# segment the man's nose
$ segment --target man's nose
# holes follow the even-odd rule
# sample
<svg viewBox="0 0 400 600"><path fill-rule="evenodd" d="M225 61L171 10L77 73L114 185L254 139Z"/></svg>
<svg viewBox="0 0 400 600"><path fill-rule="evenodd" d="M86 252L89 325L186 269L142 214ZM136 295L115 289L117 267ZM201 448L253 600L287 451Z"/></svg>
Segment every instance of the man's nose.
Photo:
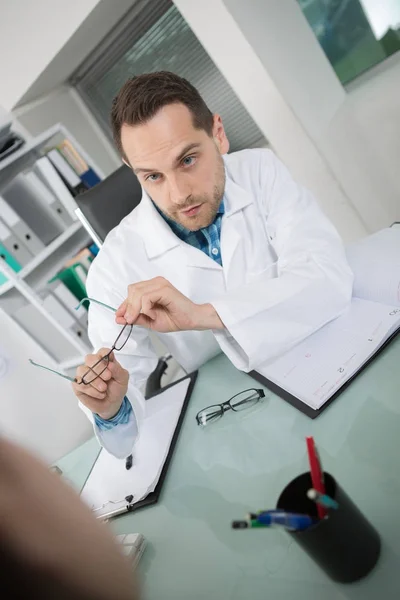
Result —
<svg viewBox="0 0 400 600"><path fill-rule="evenodd" d="M184 205L188 198L191 194L190 190L188 186L183 179L174 175L169 178L169 189L170 199L172 203L178 206Z"/></svg>

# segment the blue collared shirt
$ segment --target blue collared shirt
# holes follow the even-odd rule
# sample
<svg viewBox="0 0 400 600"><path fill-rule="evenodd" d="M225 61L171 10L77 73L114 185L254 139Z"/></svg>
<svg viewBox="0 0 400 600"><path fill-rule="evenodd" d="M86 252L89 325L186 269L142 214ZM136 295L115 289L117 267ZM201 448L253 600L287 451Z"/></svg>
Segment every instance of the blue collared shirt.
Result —
<svg viewBox="0 0 400 600"><path fill-rule="evenodd" d="M220 244L221 230L221 225L222 217L225 212L224 200L222 200L216 216L213 222L207 227L194 231L190 231L180 224L174 221L165 215L156 207L158 211L163 217L177 237L188 244L202 251L222 266L221 248Z"/></svg>
<svg viewBox="0 0 400 600"><path fill-rule="evenodd" d="M209 226L196 231L191 231L182 226L181 224L177 223L165 215L156 207L160 214L168 224L177 237L186 243L202 251L215 261L222 266L221 247L220 242L222 217L225 212L224 200L222 200L216 216L213 222ZM104 420L98 415L94 413L94 419L98 428L103 431L109 430L121 423L128 423L132 411L132 407L128 399L125 397L118 413L111 420Z"/></svg>

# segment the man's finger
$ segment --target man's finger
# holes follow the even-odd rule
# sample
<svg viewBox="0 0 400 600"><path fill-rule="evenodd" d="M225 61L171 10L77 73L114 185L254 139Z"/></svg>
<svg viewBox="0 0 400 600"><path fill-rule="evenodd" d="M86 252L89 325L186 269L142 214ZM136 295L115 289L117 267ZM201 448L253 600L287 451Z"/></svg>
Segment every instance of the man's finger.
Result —
<svg viewBox="0 0 400 600"><path fill-rule="evenodd" d="M154 320L143 314L140 314L135 322L135 326L140 327L142 327L146 329L153 329Z"/></svg>
<svg viewBox="0 0 400 600"><path fill-rule="evenodd" d="M124 316L126 323L133 324L141 313L142 309L142 300L143 296L156 292L156 290L163 289L170 286L169 282L162 277L157 277L148 281L142 282L128 286L128 294L126 310Z"/></svg>
<svg viewBox="0 0 400 600"><path fill-rule="evenodd" d="M93 356L97 357L97 359L99 359L109 354L111 349L111 348L104 347L100 349L93 355L88 355L88 357L92 357Z"/></svg>
<svg viewBox="0 0 400 600"><path fill-rule="evenodd" d="M103 347L97 354L87 355L85 360L85 364L79 367L78 368L76 374L78 381L84 385L88 383L98 391L104 393L107 389L107 383L105 383L111 379L111 373L108 368L109 361L107 357L103 362L102 358L108 354L110 350Z"/></svg>
<svg viewBox="0 0 400 600"><path fill-rule="evenodd" d="M102 375L107 369L109 361L108 357L100 356L96 354L90 354L86 357L85 364L80 367L78 367L79 371L86 370L86 372L90 371L94 375Z"/></svg>
<svg viewBox="0 0 400 600"><path fill-rule="evenodd" d="M142 302L141 313L151 319L156 320L157 315L156 311L153 307L158 304L160 299L161 299L161 295L154 293L148 293L142 296Z"/></svg>
<svg viewBox="0 0 400 600"><path fill-rule="evenodd" d="M111 363L115 361L116 360L115 355L115 354L113 351L110 355L109 353L109 362Z"/></svg>
<svg viewBox="0 0 400 600"><path fill-rule="evenodd" d="M118 308L115 314L116 314L116 317L124 317L126 311L128 299L126 299Z"/></svg>
<svg viewBox="0 0 400 600"><path fill-rule="evenodd" d="M133 324L139 315L141 311L142 299L142 295L138 293L138 294L134 296L130 295L128 299L127 308L124 316L127 324Z"/></svg>
<svg viewBox="0 0 400 600"><path fill-rule="evenodd" d="M106 392L101 392L97 390L94 386L90 385L77 384L73 383L72 386L75 394L81 399L85 397L90 397L91 399L104 400L106 397Z"/></svg>
<svg viewBox="0 0 400 600"><path fill-rule="evenodd" d="M99 375L95 371L91 369L86 366L82 366L77 369L77 379L78 383L75 385L79 385L80 388L84 387L86 388L91 387L101 394L106 394L107 390L107 382L102 379L103 373ZM108 378L111 379L111 377Z"/></svg>
<svg viewBox="0 0 400 600"><path fill-rule="evenodd" d="M112 380L123 385L126 384L127 376L129 379L129 375L126 369L123 368L118 361L114 359L109 365L109 369L112 375Z"/></svg>

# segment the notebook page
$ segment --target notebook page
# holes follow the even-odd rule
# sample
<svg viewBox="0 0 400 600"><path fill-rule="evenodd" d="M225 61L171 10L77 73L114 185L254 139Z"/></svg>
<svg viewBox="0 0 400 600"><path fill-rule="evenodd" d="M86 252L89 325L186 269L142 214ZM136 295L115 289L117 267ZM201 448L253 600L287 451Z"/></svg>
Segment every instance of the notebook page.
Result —
<svg viewBox="0 0 400 600"><path fill-rule="evenodd" d="M351 305L343 315L328 324L273 362L257 368L258 372L314 409L320 408L369 358L400 325L400 308L353 298Z"/></svg>
<svg viewBox="0 0 400 600"><path fill-rule="evenodd" d="M91 473L88 478L80 496L93 510L110 501L114 502L93 513L98 517L117 508L126 505L125 497L133 493L135 502L144 498L155 489L163 468L191 379L187 378L165 391L146 401L146 416L141 426L140 435L133 452L133 467L128 471L125 467L125 459L121 460L102 450Z"/></svg>
<svg viewBox="0 0 400 600"><path fill-rule="evenodd" d="M347 257L354 274L354 280L353 295L360 298L390 305L400 306L400 228L389 228L380 231L349 246L346 250Z"/></svg>

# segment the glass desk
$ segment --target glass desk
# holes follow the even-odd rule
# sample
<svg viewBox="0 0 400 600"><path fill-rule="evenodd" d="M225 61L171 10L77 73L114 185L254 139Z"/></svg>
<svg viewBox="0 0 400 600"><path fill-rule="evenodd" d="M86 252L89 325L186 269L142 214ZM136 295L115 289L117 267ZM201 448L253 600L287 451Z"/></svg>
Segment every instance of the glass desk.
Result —
<svg viewBox="0 0 400 600"><path fill-rule="evenodd" d="M140 564L144 600L280 600L399 599L400 590L400 336L314 421L267 391L263 402L248 410L234 414L231 410L218 422L201 429L195 422L196 413L207 405L224 401L237 392L260 384L233 367L223 354L201 368L158 505L116 518L111 524L115 533L140 532L147 538L148 546ZM289 537L280 529L233 531L230 526L232 520L243 518L246 512L273 508L281 491L292 478L307 470L305 435L313 435L317 443L324 469L332 473L381 534L383 544L381 558L375 570L365 579L350 585L334 584ZM97 440L91 440L58 463L67 478L80 488L98 452Z"/></svg>

